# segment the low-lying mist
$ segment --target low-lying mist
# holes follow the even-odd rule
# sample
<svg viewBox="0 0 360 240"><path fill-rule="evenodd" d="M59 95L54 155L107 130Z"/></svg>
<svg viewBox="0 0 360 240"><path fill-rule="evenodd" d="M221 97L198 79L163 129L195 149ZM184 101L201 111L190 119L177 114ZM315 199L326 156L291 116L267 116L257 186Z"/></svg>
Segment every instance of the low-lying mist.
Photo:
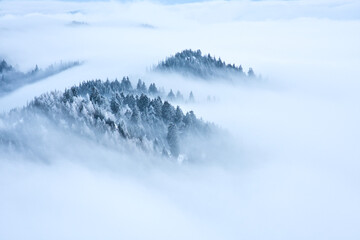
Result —
<svg viewBox="0 0 360 240"><path fill-rule="evenodd" d="M360 191L360 150L359 69L359 29L358 5L356 1L322 1L317 4L303 0L299 1L214 2L177 5L164 5L145 2L128 3L110 2L50 2L29 3L0 1L0 56L23 67L25 71L37 64L45 66L57 61L85 61L82 65L26 86L0 98L0 113L8 113L11 109L23 107L35 97L54 90L63 91L86 80L96 79L111 80L129 75L134 87L138 77L148 85L154 82L166 92L180 90L186 97L193 91L195 101L169 102L185 111L194 111L196 117L215 124L220 130L215 142L188 142L187 148L209 150L201 161L189 162L148 154L134 145L87 137L64 129L40 116L24 123L28 118L17 117L15 122L0 118L0 138L9 140L0 149L0 239L9 239L359 239ZM204 54L210 53L230 63L241 64L246 69L252 67L256 74L262 75L261 80L233 83L215 79L210 82L174 74L153 73L150 68L173 53L189 48L202 50ZM10 147L12 136L25 144ZM73 21L88 23L86 25L68 26Z"/></svg>
<svg viewBox="0 0 360 240"><path fill-rule="evenodd" d="M289 238L302 239L317 236L333 239L344 236L350 239L357 235L356 225L359 211L358 201L360 196L357 190L359 163L359 151L357 147L359 132L357 125L360 113L350 107L354 95L339 96L335 99L320 91L316 94L288 87L272 87L265 83L261 86L249 86L193 81L178 76L176 86L183 90L194 89L195 103L182 104L184 109L195 111L198 116L215 123L228 131L232 142L222 148L208 150L216 152L200 164L173 161L151 157L138 150L120 151L121 147L115 149L104 143L98 143L61 132L49 127L31 129L31 123L28 132L38 132L27 149L35 149L43 155L43 160L34 160L28 151L2 154L1 175L2 204L1 235L8 239L38 236L55 239L72 238L113 238L121 237L133 239L143 238L158 239L175 238L236 239L240 237L252 239L277 238L284 239ZM207 101L208 94L215 96L215 101ZM20 227L25 231L16 231ZM156 79L163 79L157 75Z"/></svg>

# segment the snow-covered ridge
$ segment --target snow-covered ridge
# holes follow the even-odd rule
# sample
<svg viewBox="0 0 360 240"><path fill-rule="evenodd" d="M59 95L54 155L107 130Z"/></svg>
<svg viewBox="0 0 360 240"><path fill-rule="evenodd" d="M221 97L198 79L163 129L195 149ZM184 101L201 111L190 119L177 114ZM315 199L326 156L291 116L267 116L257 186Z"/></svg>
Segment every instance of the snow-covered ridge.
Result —
<svg viewBox="0 0 360 240"><path fill-rule="evenodd" d="M209 54L203 56L201 50L194 51L190 49L188 50L184 50L175 54L174 56L171 56L162 61L156 66L154 68L155 71L166 72L170 72L179 73L186 76L192 76L208 80L219 79L236 80L253 79L256 77L252 68L250 68L245 74L241 65L237 66L234 64L227 64L219 58L217 59Z"/></svg>
<svg viewBox="0 0 360 240"><path fill-rule="evenodd" d="M48 129L50 125L62 132L66 132L102 143L117 146L131 145L151 154L174 158L191 159L193 155L200 155L199 149L195 152L188 147L187 139L192 139L192 145L196 143L196 139L207 139L215 128L212 124L206 123L196 117L193 111L184 113L179 106L175 107L167 101L163 101L155 92L145 93L138 89L133 89L129 78L125 78L120 82L116 80L103 82L99 80L84 82L78 86L74 86L62 92L57 91L44 94L36 98L23 108L14 110L0 117L2 124L0 131L0 143L2 147L14 149L20 148L29 150L29 139L34 138L32 131L27 131L28 128ZM47 130L42 133L42 138L53 136Z"/></svg>
<svg viewBox="0 0 360 240"><path fill-rule="evenodd" d="M62 62L58 64L53 64L44 69L39 68L37 64L31 71L25 73L18 70L16 68L9 64L3 59L0 63L0 97L21 87L27 84L33 83L40 80L59 73L73 67L78 66L82 63L78 61L68 62Z"/></svg>

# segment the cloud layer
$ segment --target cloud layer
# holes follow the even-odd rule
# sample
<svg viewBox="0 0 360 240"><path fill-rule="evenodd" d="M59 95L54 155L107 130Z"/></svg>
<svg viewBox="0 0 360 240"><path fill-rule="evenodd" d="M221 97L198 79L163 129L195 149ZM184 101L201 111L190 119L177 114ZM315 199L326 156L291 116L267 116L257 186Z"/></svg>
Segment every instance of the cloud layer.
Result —
<svg viewBox="0 0 360 240"><path fill-rule="evenodd" d="M147 83L154 82L167 90L178 89L184 92L194 91L196 102L182 106L185 110L194 110L198 117L214 122L230 134L234 147L218 150L222 157L208 164L181 166L169 163L151 162L142 155L128 155L82 140L67 141L61 134L51 140L53 148L43 150L50 160L46 163L35 162L25 153L0 153L0 235L2 239L77 239L81 238L94 239L241 239L359 239L360 233L357 227L360 221L359 162L360 157L359 98L360 32L359 1L226 1L169 5L147 2L34 2L0 1L0 56L25 71L36 65L43 66L62 61L84 60L83 65L22 88L0 99L0 112L24 105L35 96L48 91L64 89L85 80L100 78L140 77ZM235 85L194 81L178 76L165 76L151 73L147 70L159 61L176 52L187 48L198 49L232 63L241 64L246 70L249 66L264 77L261 83ZM207 102L208 95L214 97L215 101ZM87 23L74 26L73 21ZM59 150L58 145L64 147L65 151Z"/></svg>

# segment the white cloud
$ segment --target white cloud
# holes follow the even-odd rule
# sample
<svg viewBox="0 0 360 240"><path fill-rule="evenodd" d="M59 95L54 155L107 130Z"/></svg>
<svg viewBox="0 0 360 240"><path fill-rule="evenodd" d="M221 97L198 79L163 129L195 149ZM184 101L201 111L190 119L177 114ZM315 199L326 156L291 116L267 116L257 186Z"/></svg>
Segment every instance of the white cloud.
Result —
<svg viewBox="0 0 360 240"><path fill-rule="evenodd" d="M141 77L148 83L153 81L167 89L179 89L186 93L193 90L198 103L182 107L227 129L235 138L237 150L223 155L232 159L203 166L183 166L128 164L126 156L99 146L87 147L83 145L74 157L71 151L49 154L58 160L48 166L10 158L0 162L0 239L65 239L100 239L142 239L185 239L355 239L359 238L359 171L360 113L357 106L359 100L360 54L359 1L305 1L255 1L213 2L178 5L163 5L146 2L124 3L114 2L32 2L0 1L0 54L24 71L36 65L43 66L62 60L85 60L84 65L23 88L0 99L0 111L23 105L35 96L47 91L64 88L88 79L121 77L129 74L132 78ZM210 84L186 80L180 77L161 77L147 73L146 68L167 56L185 48L201 49L205 53L211 53L230 63L242 64L245 69L251 66L266 79L265 83L250 85ZM88 26L68 27L72 20L88 22ZM207 95L216 96L217 103L206 103ZM103 157L111 163L103 166L98 162ZM143 28L140 24L149 24L155 28ZM118 166L113 159L124 159Z"/></svg>

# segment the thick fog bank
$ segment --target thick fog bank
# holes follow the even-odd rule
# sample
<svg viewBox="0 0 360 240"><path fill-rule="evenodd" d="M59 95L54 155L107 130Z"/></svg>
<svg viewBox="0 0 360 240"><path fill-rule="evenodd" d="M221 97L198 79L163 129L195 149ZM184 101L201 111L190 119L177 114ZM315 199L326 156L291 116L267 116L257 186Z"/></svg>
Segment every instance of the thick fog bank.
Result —
<svg viewBox="0 0 360 240"><path fill-rule="evenodd" d="M218 137L226 143L223 148L209 149L208 162L180 164L176 161L149 156L138 149L108 144L104 141L97 142L62 130L52 125L27 123L21 132L7 132L31 136L22 150L0 148L0 239L350 239L359 239L360 209L360 162L360 116L359 101L360 57L359 1L254 1L214 2L167 6L145 2L125 3L113 2L34 2L0 1L0 56L26 72L36 64L46 66L55 62L80 60L85 62L80 66L23 87L0 99L0 112L23 106L34 97L46 92L68 88L85 80L96 79L111 80L129 75L131 79L140 78L148 84L154 82L167 92L171 89L194 94L196 101L178 104L186 111L194 110L197 117L213 122L227 133ZM246 69L252 67L256 74L262 74L262 81L233 83L201 81L176 75L152 73L150 68L175 52L190 48L212 54L230 63L240 64ZM4 132L11 123L0 120L0 133ZM189 142L194 149L208 146Z"/></svg>

